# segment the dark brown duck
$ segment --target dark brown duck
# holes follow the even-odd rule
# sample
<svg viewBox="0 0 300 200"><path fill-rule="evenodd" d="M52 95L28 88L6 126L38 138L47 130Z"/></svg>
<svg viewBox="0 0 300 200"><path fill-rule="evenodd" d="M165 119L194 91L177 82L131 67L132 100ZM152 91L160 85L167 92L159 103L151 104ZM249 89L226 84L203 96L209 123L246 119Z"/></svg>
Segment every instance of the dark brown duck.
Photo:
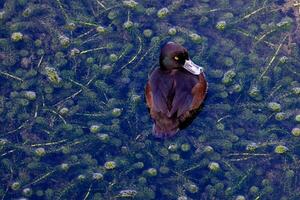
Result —
<svg viewBox="0 0 300 200"><path fill-rule="evenodd" d="M153 132L155 136L162 138L170 137L176 134L181 129L185 127L192 122L205 98L207 91L207 82L202 68L197 65L190 60L187 50L179 44L173 42L169 42L161 49L160 58L160 67L156 68L151 74L146 86L145 93L147 105L149 109L150 114L154 121Z"/></svg>

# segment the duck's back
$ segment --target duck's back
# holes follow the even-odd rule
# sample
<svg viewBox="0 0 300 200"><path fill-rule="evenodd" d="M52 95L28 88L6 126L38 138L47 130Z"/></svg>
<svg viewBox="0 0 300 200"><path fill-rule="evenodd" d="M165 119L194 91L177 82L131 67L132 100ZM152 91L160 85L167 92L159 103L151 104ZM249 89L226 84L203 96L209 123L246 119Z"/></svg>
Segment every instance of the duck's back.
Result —
<svg viewBox="0 0 300 200"><path fill-rule="evenodd" d="M205 96L207 87L204 75L203 73L199 75L194 75L183 70L174 70L170 73L167 73L158 68L154 70L146 87L146 96L147 104L150 110L151 117L154 119L155 123L154 130L154 134L160 137L166 137L174 135L179 129L181 124L185 122L189 118L190 118L193 110L198 109L203 100Z"/></svg>

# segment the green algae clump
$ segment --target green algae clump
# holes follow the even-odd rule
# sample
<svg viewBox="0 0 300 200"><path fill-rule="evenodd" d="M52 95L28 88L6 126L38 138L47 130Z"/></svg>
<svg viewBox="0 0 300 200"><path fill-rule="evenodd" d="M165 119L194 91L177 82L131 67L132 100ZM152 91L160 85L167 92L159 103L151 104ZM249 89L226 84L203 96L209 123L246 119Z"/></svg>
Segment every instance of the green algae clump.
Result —
<svg viewBox="0 0 300 200"><path fill-rule="evenodd" d="M118 60L118 56L115 54L110 54L109 58L111 62L116 62Z"/></svg>
<svg viewBox="0 0 300 200"><path fill-rule="evenodd" d="M184 185L184 186L188 192L193 193L197 193L199 190L198 186L196 184L192 183L188 183Z"/></svg>
<svg viewBox="0 0 300 200"><path fill-rule="evenodd" d="M278 112L280 113L276 113L275 118L276 120L281 121L286 119L286 114L283 112Z"/></svg>
<svg viewBox="0 0 300 200"><path fill-rule="evenodd" d="M115 117L119 117L122 113L122 109L118 108L114 108L111 113L112 113L112 116Z"/></svg>
<svg viewBox="0 0 300 200"><path fill-rule="evenodd" d="M69 31L74 31L76 28L76 24L72 22L70 22L65 25L65 29Z"/></svg>
<svg viewBox="0 0 300 200"><path fill-rule="evenodd" d="M268 107L271 111L276 112L280 112L281 110L281 105L278 103L274 102L270 102L269 104L268 102Z"/></svg>
<svg viewBox="0 0 300 200"><path fill-rule="evenodd" d="M239 195L234 199L237 200L246 200L245 196L241 195Z"/></svg>
<svg viewBox="0 0 300 200"><path fill-rule="evenodd" d="M185 143L181 145L181 149L183 152L187 152L190 151L191 147L190 144L186 143Z"/></svg>
<svg viewBox="0 0 300 200"><path fill-rule="evenodd" d="M146 172L148 176L153 177L157 175L158 174L156 169L154 168L149 168L149 170L148 168Z"/></svg>
<svg viewBox="0 0 300 200"><path fill-rule="evenodd" d="M193 42L198 44L202 42L203 40L201 36L196 33L191 33L189 36L190 38Z"/></svg>
<svg viewBox="0 0 300 200"><path fill-rule="evenodd" d="M219 21L218 23L217 21L216 28L217 29L221 31L225 30L227 24L226 21Z"/></svg>
<svg viewBox="0 0 300 200"><path fill-rule="evenodd" d="M143 35L147 38L148 38L152 37L153 33L154 32L150 29L146 29L143 31Z"/></svg>
<svg viewBox="0 0 300 200"><path fill-rule="evenodd" d="M62 163L60 166L61 170L65 171L65 172L69 170L70 167L69 164L65 163Z"/></svg>
<svg viewBox="0 0 300 200"><path fill-rule="evenodd" d="M300 135L300 128L296 127L291 130L293 131L291 131L294 136L299 137Z"/></svg>
<svg viewBox="0 0 300 200"><path fill-rule="evenodd" d="M19 190L21 186L20 182L13 182L11 185L11 189L14 190Z"/></svg>
<svg viewBox="0 0 300 200"><path fill-rule="evenodd" d="M158 18L162 19L166 17L169 13L169 9L165 7L163 8L159 10L158 10L157 14Z"/></svg>
<svg viewBox="0 0 300 200"><path fill-rule="evenodd" d="M46 154L46 150L42 147L38 147L40 148L35 149L35 154L40 157L42 157Z"/></svg>
<svg viewBox="0 0 300 200"><path fill-rule="evenodd" d="M159 169L159 172L162 174L167 174L171 171L170 170L169 168L165 166L161 166Z"/></svg>
<svg viewBox="0 0 300 200"><path fill-rule="evenodd" d="M116 197L121 198L134 198L137 194L138 192L135 190L129 189L125 189L127 190L121 190Z"/></svg>
<svg viewBox="0 0 300 200"><path fill-rule="evenodd" d="M142 162L137 162L132 165L134 169L142 169L144 167L144 163Z"/></svg>
<svg viewBox="0 0 300 200"><path fill-rule="evenodd" d="M90 132L93 133L98 133L100 130L101 126L99 125L91 125L90 128Z"/></svg>
<svg viewBox="0 0 300 200"><path fill-rule="evenodd" d="M33 193L32 189L30 188L25 188L22 190L22 194L27 197L30 197Z"/></svg>
<svg viewBox="0 0 300 200"><path fill-rule="evenodd" d="M0 20L3 20L5 17L5 13L6 15L5 11L1 10L0 13Z"/></svg>
<svg viewBox="0 0 300 200"><path fill-rule="evenodd" d="M24 95L26 99L27 98L29 100L34 101L36 98L36 93L33 91L25 91Z"/></svg>
<svg viewBox="0 0 300 200"><path fill-rule="evenodd" d="M71 42L70 38L64 35L62 35L59 37L59 41L62 47L68 47L69 46Z"/></svg>
<svg viewBox="0 0 300 200"><path fill-rule="evenodd" d="M140 95L134 94L133 94L130 99L133 104L137 104L141 102L141 98L142 99Z"/></svg>
<svg viewBox="0 0 300 200"><path fill-rule="evenodd" d="M249 190L249 192L251 195L255 195L258 194L259 190L260 189L256 186L251 186Z"/></svg>
<svg viewBox="0 0 300 200"><path fill-rule="evenodd" d="M219 163L215 162L210 162L208 166L208 167L210 171L215 173L216 172L220 171L220 167Z"/></svg>
<svg viewBox="0 0 300 200"><path fill-rule="evenodd" d="M97 136L100 141L105 143L109 142L110 138L108 134L102 133L104 134L98 134Z"/></svg>
<svg viewBox="0 0 300 200"><path fill-rule="evenodd" d="M223 78L222 77L222 82L225 84L229 84L234 80L232 79L236 76L236 72L234 70L230 70L226 72L225 71Z"/></svg>
<svg viewBox="0 0 300 200"><path fill-rule="evenodd" d="M173 154L170 154L170 159L175 162L180 160L181 159L180 154L175 153L171 153Z"/></svg>
<svg viewBox="0 0 300 200"><path fill-rule="evenodd" d="M70 55L72 57L74 57L80 54L80 50L77 48L73 48L72 50L71 48Z"/></svg>
<svg viewBox="0 0 300 200"><path fill-rule="evenodd" d="M12 32L11 39L13 42L17 42L22 41L24 36L23 35L21 32L14 32L13 34Z"/></svg>
<svg viewBox="0 0 300 200"><path fill-rule="evenodd" d="M58 73L55 68L51 67L45 67L45 72L47 76L49 81L52 83L57 85L58 84L61 82L61 79L59 75L58 74Z"/></svg>
<svg viewBox="0 0 300 200"><path fill-rule="evenodd" d="M249 93L249 96L253 98L254 99L255 99L259 100L261 96L261 93L258 87L256 86L252 86L250 89L248 95Z"/></svg>
<svg viewBox="0 0 300 200"><path fill-rule="evenodd" d="M123 28L127 30L131 29L134 25L134 23L132 21L128 20L123 24Z"/></svg>
<svg viewBox="0 0 300 200"><path fill-rule="evenodd" d="M300 87L296 87L292 88L292 93L296 95L300 95Z"/></svg>
<svg viewBox="0 0 300 200"><path fill-rule="evenodd" d="M106 75L110 75L112 73L113 69L114 68L110 65L106 64L107 65L103 65L101 69L101 72Z"/></svg>
<svg viewBox="0 0 300 200"><path fill-rule="evenodd" d="M107 30L105 27L104 27L100 25L96 27L96 31L101 34L102 34L108 31Z"/></svg>
<svg viewBox="0 0 300 200"><path fill-rule="evenodd" d="M174 143L175 144L171 144L168 146L168 150L169 150L173 152L177 151L178 147L178 145Z"/></svg>
<svg viewBox="0 0 300 200"><path fill-rule="evenodd" d="M69 113L69 109L66 107L64 107L59 110L59 114L63 115L64 116L68 114Z"/></svg>
<svg viewBox="0 0 300 200"><path fill-rule="evenodd" d="M118 166L117 165L115 161L107 161L106 163L105 161L104 167L105 169L110 170L114 169Z"/></svg>
<svg viewBox="0 0 300 200"><path fill-rule="evenodd" d="M274 150L275 153L279 154L283 154L287 152L288 150L288 148L286 146L282 145L277 145Z"/></svg>
<svg viewBox="0 0 300 200"><path fill-rule="evenodd" d="M129 8L134 9L138 6L138 3L136 1L132 0L126 0L124 1L123 2L124 6Z"/></svg>
<svg viewBox="0 0 300 200"><path fill-rule="evenodd" d="M254 142L252 142L248 144L247 143L246 150L251 152L255 151L258 147L258 144Z"/></svg>
<svg viewBox="0 0 300 200"><path fill-rule="evenodd" d="M295 120L296 122L300 122L300 114L299 114L295 116Z"/></svg>
<svg viewBox="0 0 300 200"><path fill-rule="evenodd" d="M177 31L176 28L171 28L168 30L168 34L172 36L176 35Z"/></svg>
<svg viewBox="0 0 300 200"><path fill-rule="evenodd" d="M103 174L101 173L93 173L92 178L95 180L99 181L103 179Z"/></svg>
<svg viewBox="0 0 300 200"><path fill-rule="evenodd" d="M204 153L209 154L213 153L214 151L213 147L208 145L209 146L205 146L203 150Z"/></svg>
<svg viewBox="0 0 300 200"><path fill-rule="evenodd" d="M82 181L86 179L86 176L82 174L81 174L77 176L77 179L80 181Z"/></svg>

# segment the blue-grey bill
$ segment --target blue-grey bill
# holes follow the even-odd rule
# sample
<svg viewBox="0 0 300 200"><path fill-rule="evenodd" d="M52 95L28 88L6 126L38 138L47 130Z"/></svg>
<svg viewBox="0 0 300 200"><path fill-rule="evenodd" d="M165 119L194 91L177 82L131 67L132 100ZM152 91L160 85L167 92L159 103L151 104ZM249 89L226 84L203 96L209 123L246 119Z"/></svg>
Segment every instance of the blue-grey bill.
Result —
<svg viewBox="0 0 300 200"><path fill-rule="evenodd" d="M202 73L203 72L203 68L197 65L190 60L186 60L184 65L183 66L186 70L195 75L198 75Z"/></svg>

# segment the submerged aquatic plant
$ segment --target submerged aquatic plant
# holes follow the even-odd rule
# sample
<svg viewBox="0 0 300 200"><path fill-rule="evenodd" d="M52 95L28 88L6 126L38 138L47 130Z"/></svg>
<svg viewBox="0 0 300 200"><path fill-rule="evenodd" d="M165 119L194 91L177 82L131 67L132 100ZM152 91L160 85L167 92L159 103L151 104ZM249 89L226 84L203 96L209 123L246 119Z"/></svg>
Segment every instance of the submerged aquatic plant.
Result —
<svg viewBox="0 0 300 200"><path fill-rule="evenodd" d="M180 0L154 2L126 0L122 1L70 1L60 0L46 2L14 0L0 2L0 125L0 199L114 199L119 198L154 199L299 199L299 93L299 13L297 4L290 1L234 1L220 0L184 1ZM182 44L188 49L193 60L204 67L209 86L209 95L200 114L193 124L172 140L156 140L151 136L152 126L143 101L144 86L149 74L158 64L160 46L169 41L175 41Z"/></svg>

